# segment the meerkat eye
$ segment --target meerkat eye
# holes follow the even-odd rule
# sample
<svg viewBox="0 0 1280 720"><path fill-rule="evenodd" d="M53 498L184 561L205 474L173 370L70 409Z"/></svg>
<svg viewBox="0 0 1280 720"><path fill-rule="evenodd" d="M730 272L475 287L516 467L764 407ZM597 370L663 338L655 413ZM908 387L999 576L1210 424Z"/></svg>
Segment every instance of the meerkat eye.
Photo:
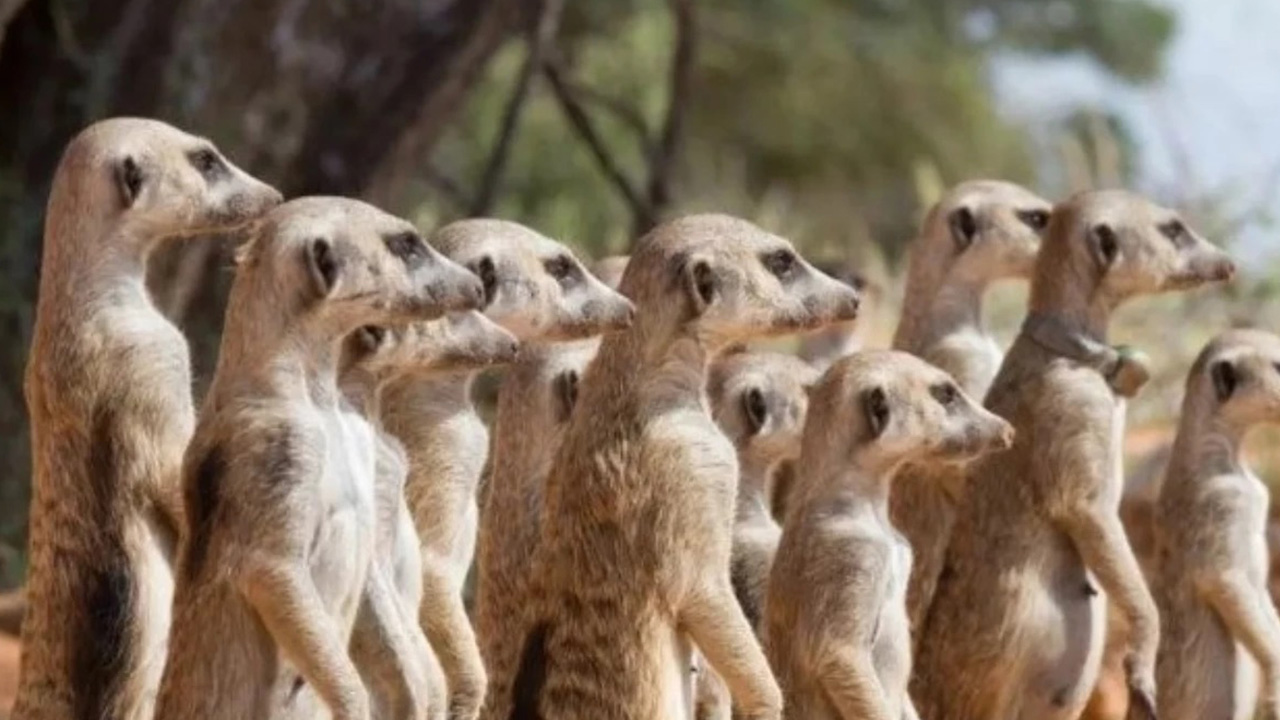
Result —
<svg viewBox="0 0 1280 720"><path fill-rule="evenodd" d="M415 232L403 232L383 238L385 245L390 253L405 261L417 260L426 255L425 241Z"/></svg>
<svg viewBox="0 0 1280 720"><path fill-rule="evenodd" d="M978 229L976 218L970 209L963 207L953 210L948 219L953 240L959 251L964 252L975 240Z"/></svg>
<svg viewBox="0 0 1280 720"><path fill-rule="evenodd" d="M225 170L225 166L217 153L213 150L209 148L203 148L190 154L188 158L193 167L203 176L208 180L219 175Z"/></svg>
<svg viewBox="0 0 1280 720"><path fill-rule="evenodd" d="M497 285L496 269L492 259L488 256L484 256L467 268L480 279L482 283L485 296L486 305L492 302L496 293Z"/></svg>
<svg viewBox="0 0 1280 720"><path fill-rule="evenodd" d="M1050 219L1050 215L1046 210L1028 210L1018 211L1017 215L1020 221L1035 231L1040 232L1046 228Z"/></svg>
<svg viewBox="0 0 1280 720"><path fill-rule="evenodd" d="M943 383L930 387L930 394L942 405L949 408L955 403L958 398L958 391L954 384L950 383Z"/></svg>
<svg viewBox="0 0 1280 720"><path fill-rule="evenodd" d="M386 336L386 330L380 326L368 325L360 328L357 332L361 343L364 347L366 351L373 351L381 346Z"/></svg>
<svg viewBox="0 0 1280 720"><path fill-rule="evenodd" d="M1158 226L1161 233L1176 245L1179 246L1183 245L1187 236L1187 230L1183 222L1177 219L1173 219Z"/></svg>
<svg viewBox="0 0 1280 720"><path fill-rule="evenodd" d="M1094 227L1092 231L1097 241L1098 250L1101 254L1105 262L1109 264L1114 260L1118 250L1118 238L1114 230L1110 225L1104 224L1099 224Z"/></svg>
<svg viewBox="0 0 1280 720"><path fill-rule="evenodd" d="M768 271L780 280L785 279L793 272L797 263L796 255L790 249L780 249L765 256L762 261Z"/></svg>
<svg viewBox="0 0 1280 720"><path fill-rule="evenodd" d="M762 392L756 388L751 388L743 395L743 408L752 434L759 433L765 424L767 413L767 407Z"/></svg>
<svg viewBox="0 0 1280 720"><path fill-rule="evenodd" d="M560 255L545 261L544 266L546 272L558 281L562 282L568 279L573 275L574 265L573 261L568 257L564 255Z"/></svg>

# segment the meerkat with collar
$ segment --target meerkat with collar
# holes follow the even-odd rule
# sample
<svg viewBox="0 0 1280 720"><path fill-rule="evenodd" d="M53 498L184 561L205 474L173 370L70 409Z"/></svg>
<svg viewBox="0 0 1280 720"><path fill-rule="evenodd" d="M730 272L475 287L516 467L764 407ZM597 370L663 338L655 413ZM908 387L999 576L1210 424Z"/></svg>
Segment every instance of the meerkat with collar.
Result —
<svg viewBox="0 0 1280 720"><path fill-rule="evenodd" d="M1280 619L1268 590L1269 557L1266 530L1270 497L1268 487L1244 465L1240 450L1246 434L1257 425L1280 423L1280 337L1260 330L1232 330L1218 336L1207 345L1190 370L1178 434L1157 505L1155 524L1159 558L1152 584L1161 619L1161 642L1156 669L1160 714L1167 720L1198 720L1204 718L1252 720L1258 708L1266 720L1280 719Z"/></svg>
<svg viewBox="0 0 1280 720"><path fill-rule="evenodd" d="M1129 621L1131 643L1125 661L1134 717L1155 717L1154 669L1159 632L1156 610L1119 520L1124 399L1133 395L1148 377L1140 353L1106 345L1108 318L1124 301L1140 295L1188 289L1232 277L1235 268L1223 253L1187 227L1176 213L1125 191L1081 192L1054 208L1032 280L1029 315L988 392L986 406L1012 423L1017 433L1012 449L979 460L969 466L943 573L922 629L912 694L924 718L962 720L993 718L1075 719L1083 708L1096 681L1103 647L1106 602L1111 599Z"/></svg>
<svg viewBox="0 0 1280 720"><path fill-rule="evenodd" d="M479 715L487 685L486 669L462 599L463 584L474 555L478 523L477 490L489 446L488 432L471 399L471 385L478 372L473 369L451 374L409 374L388 384L382 395L381 414L385 428L402 442L409 462L405 491L421 545L423 569L423 600L420 621L442 664L449 684L451 718L469 720ZM590 275L564 246L516 223L484 219L458 221L436 231L431 240L447 257L471 269L483 281L487 300L485 314L524 342L579 338L629 323L633 310L629 302Z"/></svg>
<svg viewBox="0 0 1280 720"><path fill-rule="evenodd" d="M370 692L374 718L446 717L448 692L444 673L417 620L422 596L421 556L416 532L403 491L408 468L402 444L382 428L379 416L381 388L403 372L456 372L511 361L519 347L514 337L475 310L431 321L390 328L368 325L347 336L339 363L339 384L344 396L370 424L377 440L375 501L376 513L375 555L352 632L350 653ZM309 719L315 716L318 698L298 698L292 692L286 700L292 707L282 715Z"/></svg>
<svg viewBox="0 0 1280 720"><path fill-rule="evenodd" d="M210 142L154 120L117 118L90 125L68 144L55 174L46 217L39 299L24 388L30 415L34 476L29 535L28 608L22 628L21 676L14 711L18 719L75 718L150 719L164 659L172 591L171 550L182 525L179 476L182 454L195 425L188 348L182 333L157 309L144 285L148 257L164 240L236 229L280 202L281 194L227 162Z"/></svg>
<svg viewBox="0 0 1280 720"><path fill-rule="evenodd" d="M705 388L708 364L725 347L755 336L794 333L856 316L857 292L811 268L786 241L742 220L721 215L693 215L658 226L638 242L619 287L638 307L631 329L605 336L579 387L579 400L546 481L540 540L532 562L534 583L520 665L513 689L513 717L542 717L550 720L684 717L692 706L691 654L696 649L725 681L739 710L748 718L779 718L781 696L750 626L735 599L729 572L733 511L738 472L736 452L710 416Z"/></svg>
<svg viewBox="0 0 1280 720"><path fill-rule="evenodd" d="M409 223L356 200L316 197L290 201L267 215L240 254L229 300L217 369L184 460L184 497L189 526L180 550L169 653L157 705L156 720L265 718L290 690L280 686L297 671L338 720L368 719L371 702L347 648L372 562L376 535L375 478L376 437L369 426L342 397L336 379L343 338L360 327L432 319L445 312L480 307L484 295L480 280L429 247Z"/></svg>
<svg viewBox="0 0 1280 720"><path fill-rule="evenodd" d="M962 183L948 191L930 211L918 236L910 248L903 317L894 336L893 348L914 354L952 375L969 396L982 399L1001 362L1003 353L982 324L982 299L991 283L1007 278L1029 278L1052 207L1049 202L1012 183L983 180ZM889 507L894 524L909 540L915 553L908 590L908 614L914 629L921 625L942 568L949 532L955 521L955 504L963 482L963 468L953 464L905 467L894 484Z"/></svg>
<svg viewBox="0 0 1280 720"><path fill-rule="evenodd" d="M911 547L889 522L888 506L891 484L898 470L908 461L959 462L1008 447L1014 434L1008 423L986 410L965 394L950 375L911 355L897 351L868 351L837 361L815 386L797 465L795 493L769 579L764 630L765 647L783 690L786 716L800 720L896 720L918 718L907 693L912 654L905 599L912 555Z"/></svg>

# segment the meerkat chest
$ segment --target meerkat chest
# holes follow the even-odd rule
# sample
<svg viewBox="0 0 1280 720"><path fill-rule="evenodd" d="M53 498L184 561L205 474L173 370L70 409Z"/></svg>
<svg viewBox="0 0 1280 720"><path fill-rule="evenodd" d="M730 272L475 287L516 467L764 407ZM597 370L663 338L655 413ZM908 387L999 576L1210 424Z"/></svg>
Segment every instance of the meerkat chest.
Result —
<svg viewBox="0 0 1280 720"><path fill-rule="evenodd" d="M670 413L651 425L650 446L655 452L655 459L679 462L697 481L697 491L717 508L723 509L730 522L736 499L739 467L736 449L705 412L683 410Z"/></svg>
<svg viewBox="0 0 1280 720"><path fill-rule="evenodd" d="M967 392L979 398L983 396L1003 361L1003 354L993 338L976 327L967 327L951 333L944 337L924 354L925 359L954 376Z"/></svg>
<svg viewBox="0 0 1280 720"><path fill-rule="evenodd" d="M1266 539L1266 531L1269 509L1269 493L1265 485L1251 471L1220 475L1207 479L1203 484L1203 493L1195 513L1202 517L1212 517L1224 545L1223 549L1233 562L1241 565L1256 583L1265 584L1269 566L1269 554Z"/></svg>
<svg viewBox="0 0 1280 720"><path fill-rule="evenodd" d="M325 465L316 494L320 505L319 522L311 559L312 575L322 598L330 610L341 617L352 618L363 582L373 555L376 536L376 510L374 497L376 444L373 428L354 412L335 410L323 414L321 423L326 441Z"/></svg>

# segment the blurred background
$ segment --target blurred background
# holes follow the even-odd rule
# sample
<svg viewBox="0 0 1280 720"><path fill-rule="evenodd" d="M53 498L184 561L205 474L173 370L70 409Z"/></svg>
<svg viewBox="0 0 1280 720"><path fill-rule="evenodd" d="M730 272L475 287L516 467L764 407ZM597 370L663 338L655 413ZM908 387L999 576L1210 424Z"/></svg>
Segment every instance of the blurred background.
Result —
<svg viewBox="0 0 1280 720"><path fill-rule="evenodd" d="M1257 324L1279 331L1280 256L1271 210L1280 206L1280 82L1280 4L1264 0L381 0L0 0L0 338L0 589L20 583L30 474L22 378L39 274L40 234L48 184L64 143L90 121L119 114L151 115L212 138L231 159L291 196L312 193L358 195L415 220L424 231L456 217L489 214L516 220L574 245L584 257L619 253L656 221L687 211L715 209L747 217L790 237L811 257L846 264L869 276L880 292L862 327L870 345L886 345L897 320L903 252L925 210L946 186L966 178L993 176L1021 182L1053 200L1084 187L1132 187L1185 211L1199 230L1243 259L1244 273L1231 287L1138 302L1121 314L1114 339L1141 344L1156 360L1158 374L1131 411L1130 451L1135 463L1167 437L1189 361L1209 336L1230 325ZM212 369L235 239L219 236L172 245L153 263L155 297L191 339L199 394ZM990 323L1007 338L1021 321L1024 288L1015 283L996 292L989 305ZM1259 463L1275 463L1274 442L1257 442Z"/></svg>

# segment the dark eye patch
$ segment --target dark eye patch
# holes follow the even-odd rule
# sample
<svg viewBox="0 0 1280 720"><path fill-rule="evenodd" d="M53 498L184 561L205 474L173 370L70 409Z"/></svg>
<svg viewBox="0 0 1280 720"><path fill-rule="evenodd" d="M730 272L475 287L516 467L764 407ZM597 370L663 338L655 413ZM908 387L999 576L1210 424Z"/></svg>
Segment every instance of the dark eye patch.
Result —
<svg viewBox="0 0 1280 720"><path fill-rule="evenodd" d="M1038 232L1043 231L1047 226L1051 215L1048 211L1040 209L1032 210L1021 210L1016 213L1019 220L1032 229Z"/></svg>
<svg viewBox="0 0 1280 720"><path fill-rule="evenodd" d="M930 393L939 403L945 407L950 407L955 403L958 398L959 392L955 385L949 382L947 383L941 383L930 387Z"/></svg>
<svg viewBox="0 0 1280 720"><path fill-rule="evenodd" d="M384 242L389 252L407 264L412 266L422 262L427 257L425 242L416 232L409 231L384 237Z"/></svg>
<svg viewBox="0 0 1280 720"><path fill-rule="evenodd" d="M226 165L216 151L211 148L202 148L188 154L188 159L192 166L207 180L217 179L227 173Z"/></svg>
<svg viewBox="0 0 1280 720"><path fill-rule="evenodd" d="M544 261L544 268L546 272L558 281L562 282L568 280L574 276L575 265L571 258L565 255L559 255Z"/></svg>
<svg viewBox="0 0 1280 720"><path fill-rule="evenodd" d="M794 252L784 248L769 253L762 257L761 261L768 271L780 280L786 280L794 271L798 261Z"/></svg>
<svg viewBox="0 0 1280 720"><path fill-rule="evenodd" d="M1158 228L1161 233L1176 245L1181 246L1185 243L1188 237L1188 232L1184 223L1176 218L1159 225Z"/></svg>

